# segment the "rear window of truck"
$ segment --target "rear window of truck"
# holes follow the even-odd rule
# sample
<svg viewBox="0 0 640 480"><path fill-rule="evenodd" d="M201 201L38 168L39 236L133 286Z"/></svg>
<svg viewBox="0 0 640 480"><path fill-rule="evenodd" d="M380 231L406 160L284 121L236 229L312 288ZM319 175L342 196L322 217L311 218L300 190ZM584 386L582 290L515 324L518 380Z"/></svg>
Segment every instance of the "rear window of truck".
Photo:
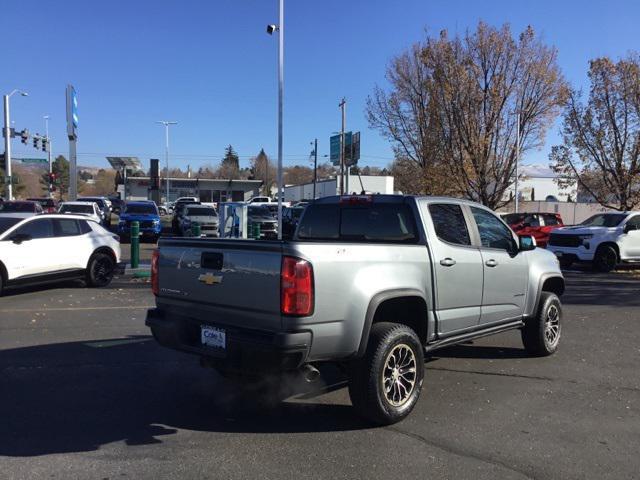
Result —
<svg viewBox="0 0 640 480"><path fill-rule="evenodd" d="M296 237L301 240L369 241L374 242L407 243L416 243L418 239L413 214L409 206L405 204L374 204L370 206L341 206L336 204L310 205L303 216Z"/></svg>

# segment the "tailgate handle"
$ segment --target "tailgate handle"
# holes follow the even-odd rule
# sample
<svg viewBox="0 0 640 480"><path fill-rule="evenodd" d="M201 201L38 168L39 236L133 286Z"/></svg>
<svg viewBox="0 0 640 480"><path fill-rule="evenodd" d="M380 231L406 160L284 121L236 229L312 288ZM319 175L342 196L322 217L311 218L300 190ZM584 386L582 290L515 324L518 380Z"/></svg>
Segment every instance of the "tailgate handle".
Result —
<svg viewBox="0 0 640 480"><path fill-rule="evenodd" d="M201 257L200 265L201 263L201 268L205 269L222 270L223 266L223 254L216 252L202 252Z"/></svg>

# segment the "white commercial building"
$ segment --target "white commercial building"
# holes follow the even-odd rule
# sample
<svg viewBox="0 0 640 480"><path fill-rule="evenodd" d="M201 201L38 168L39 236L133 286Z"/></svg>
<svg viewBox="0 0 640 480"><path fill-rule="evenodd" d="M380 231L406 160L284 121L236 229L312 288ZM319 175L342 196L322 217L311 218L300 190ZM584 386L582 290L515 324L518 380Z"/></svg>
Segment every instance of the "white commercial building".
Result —
<svg viewBox="0 0 640 480"><path fill-rule="evenodd" d="M349 177L349 186L348 191L345 185L345 192L360 194L363 191L367 193L394 194L394 177L390 176L360 176L351 174ZM284 202L290 202L313 199L314 186L313 182L301 185L292 185L284 187ZM327 180L321 180L316 183L316 198L320 198L339 194L339 177Z"/></svg>
<svg viewBox="0 0 640 480"><path fill-rule="evenodd" d="M575 185L568 188L560 188L556 182L556 174L550 168L543 165L526 165L521 166L519 174L522 175L518 183L518 196L520 201L558 201L562 202L570 200L576 201L577 189ZM505 191L505 199L514 197L515 185Z"/></svg>
<svg viewBox="0 0 640 480"><path fill-rule="evenodd" d="M262 181L258 180L238 180L191 178L169 178L169 200L174 201L180 197L196 197L203 202L225 202L229 201L240 202L246 201L259 194ZM142 200L151 199L152 184L150 177L127 177L126 200ZM166 191L166 181L163 177L159 183L160 196L164 199Z"/></svg>

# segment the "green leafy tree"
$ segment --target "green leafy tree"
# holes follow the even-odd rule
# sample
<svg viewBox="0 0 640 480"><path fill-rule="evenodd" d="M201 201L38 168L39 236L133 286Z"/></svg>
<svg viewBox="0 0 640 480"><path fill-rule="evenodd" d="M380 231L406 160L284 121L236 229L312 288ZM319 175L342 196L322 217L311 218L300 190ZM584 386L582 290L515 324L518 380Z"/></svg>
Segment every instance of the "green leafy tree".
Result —
<svg viewBox="0 0 640 480"><path fill-rule="evenodd" d="M240 178L239 156L230 144L225 150L225 154L218 170L218 177L225 179L236 179Z"/></svg>
<svg viewBox="0 0 640 480"><path fill-rule="evenodd" d="M57 195L53 194L61 200L68 194L69 188L69 162L63 155L59 155L52 163L52 171L56 176L55 186ZM40 181L41 185L46 189L49 187L49 177L48 172L41 175Z"/></svg>

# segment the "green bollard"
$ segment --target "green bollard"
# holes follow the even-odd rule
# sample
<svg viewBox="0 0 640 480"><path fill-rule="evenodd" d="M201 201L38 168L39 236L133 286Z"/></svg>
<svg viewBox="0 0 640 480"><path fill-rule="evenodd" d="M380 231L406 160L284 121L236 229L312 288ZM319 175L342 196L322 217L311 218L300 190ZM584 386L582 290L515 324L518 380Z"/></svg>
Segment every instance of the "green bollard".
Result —
<svg viewBox="0 0 640 480"><path fill-rule="evenodd" d="M138 268L139 264L139 241L140 243L139 234L139 221L131 221L130 236L131 258L131 268Z"/></svg>
<svg viewBox="0 0 640 480"><path fill-rule="evenodd" d="M201 227L199 223L195 222L193 224L192 222L191 228L192 236L195 237L201 237Z"/></svg>
<svg viewBox="0 0 640 480"><path fill-rule="evenodd" d="M253 224L253 232L252 232L254 240L255 239L260 239L261 233L261 231L260 224L256 223L257 224Z"/></svg>

